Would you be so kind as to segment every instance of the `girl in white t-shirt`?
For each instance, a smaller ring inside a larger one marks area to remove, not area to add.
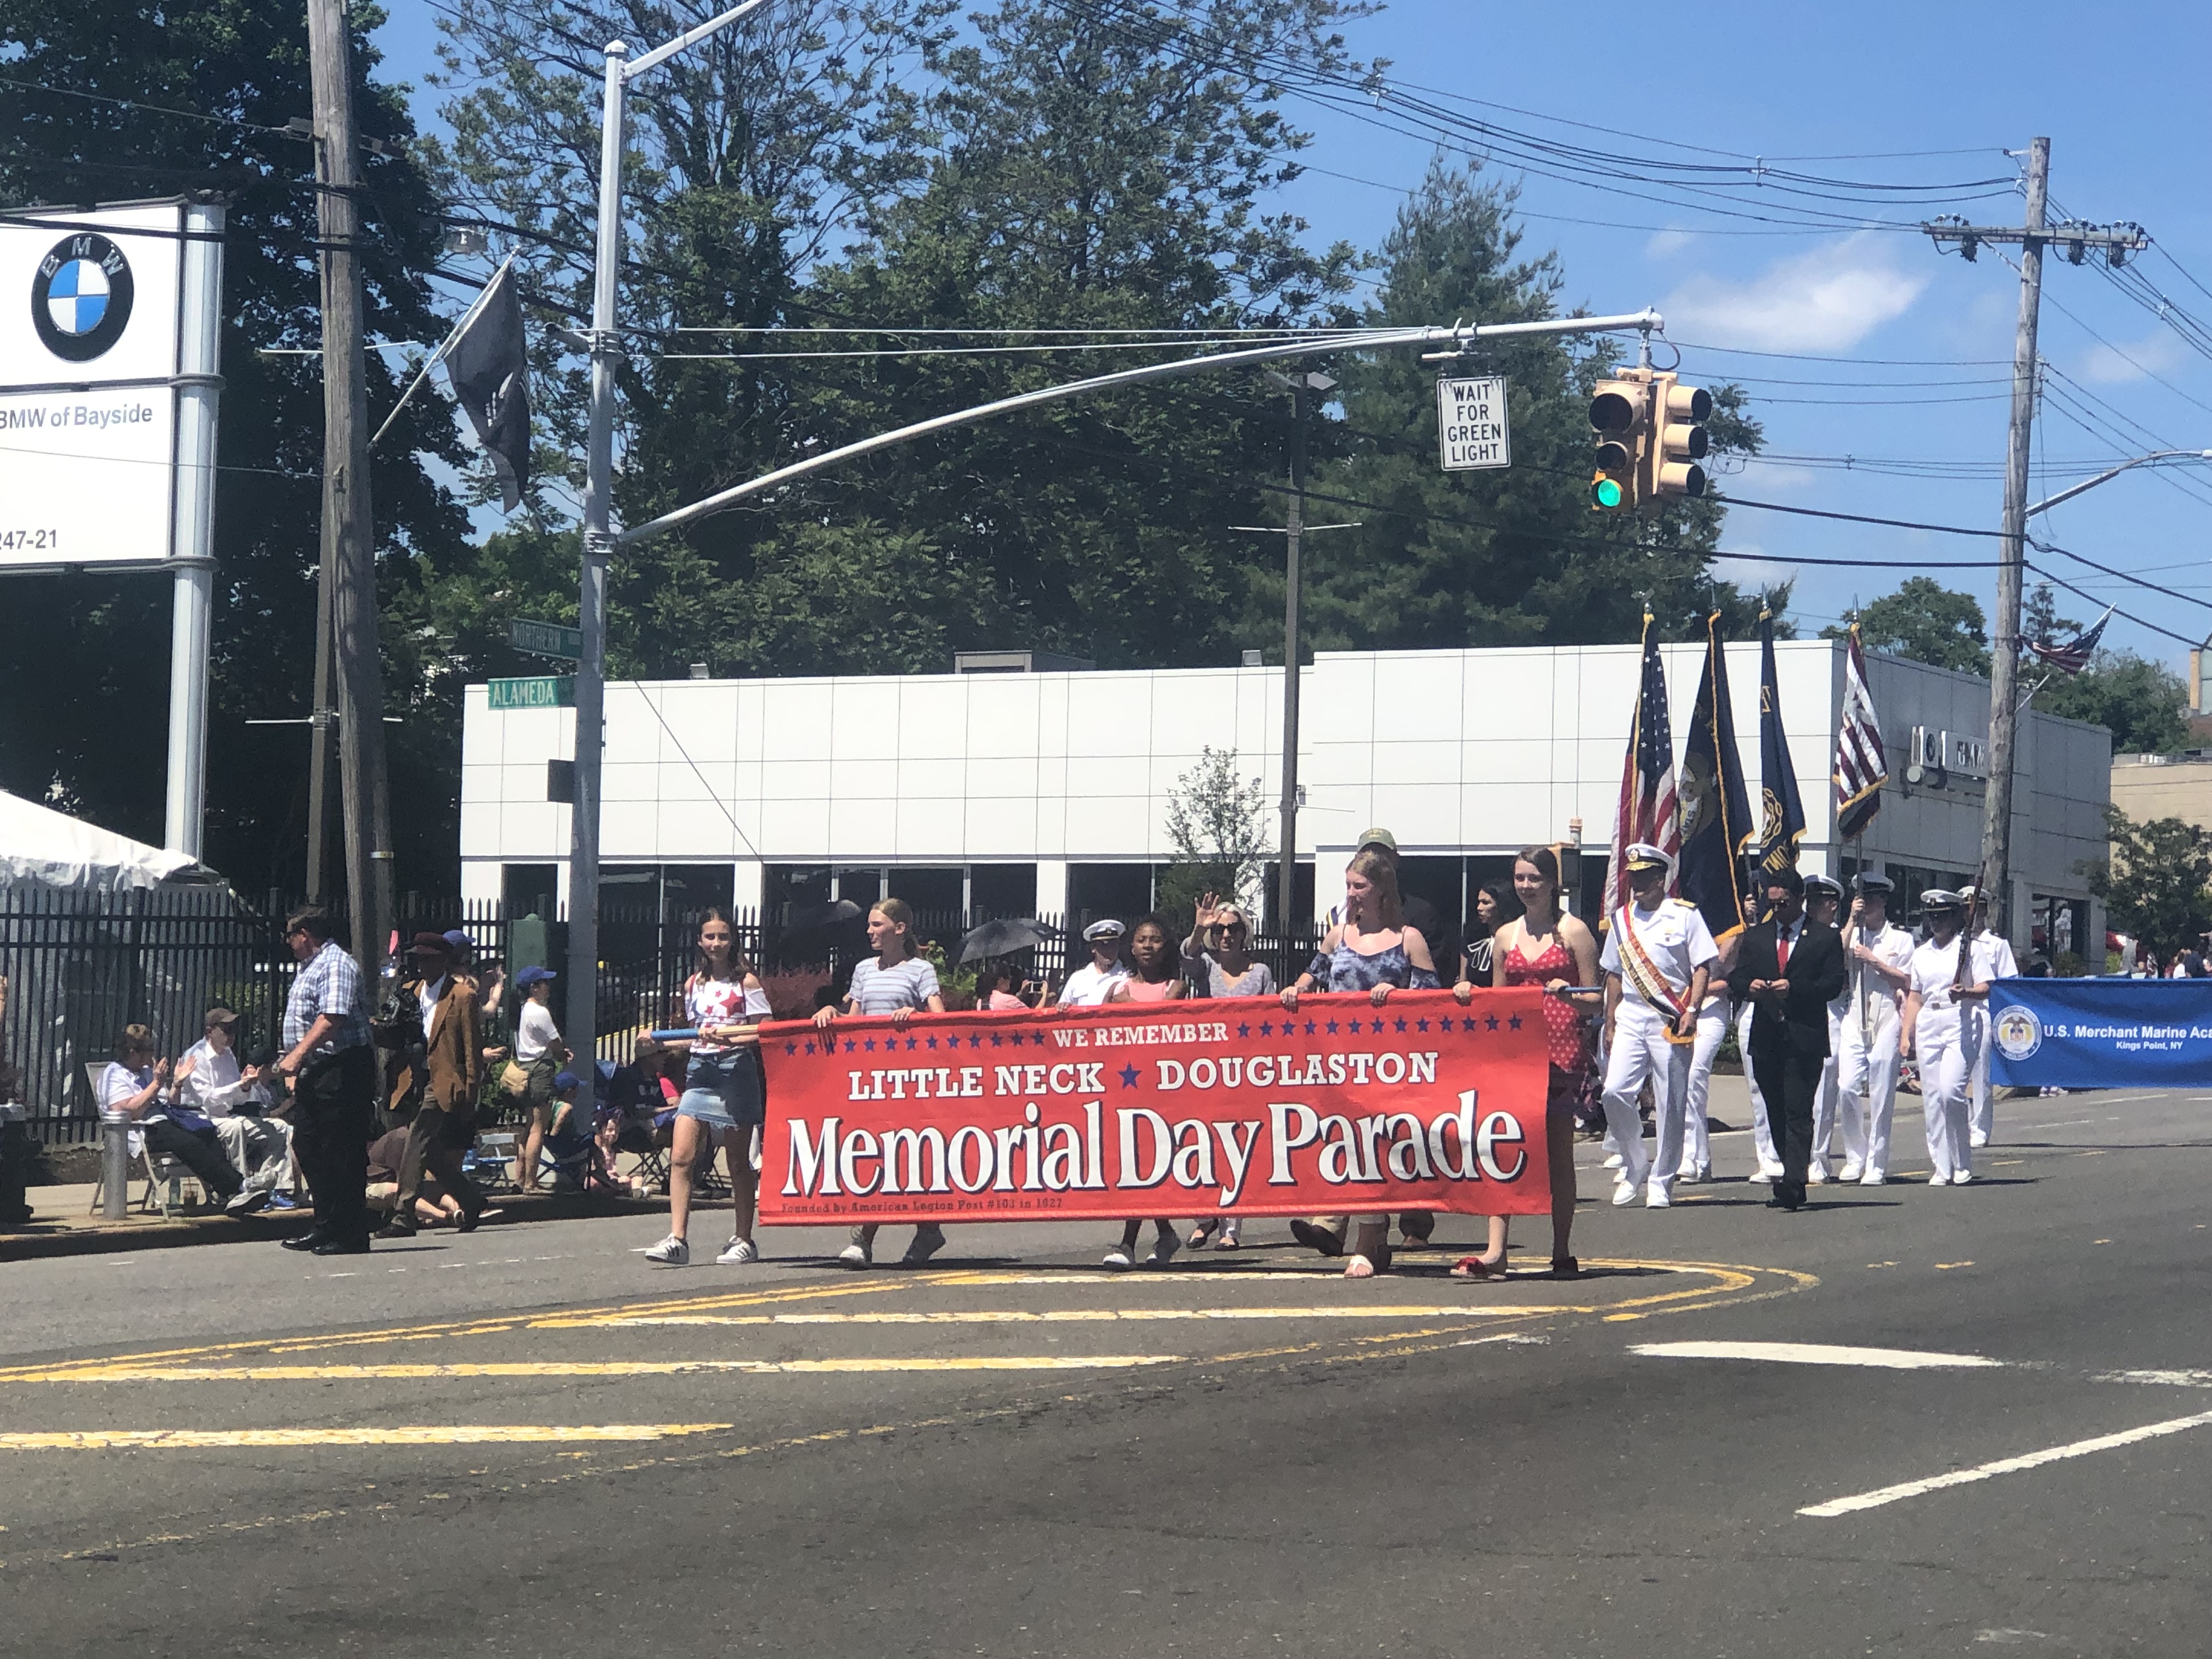
[[[864,959],[854,968],[843,1011],[848,1015],[888,1015],[895,1027],[905,1027],[917,1010],[943,1014],[945,1006],[933,965],[920,951],[913,938],[913,912],[902,900],[887,896],[869,910],[866,932],[875,957]],[[872,1223],[854,1227],[838,1260],[848,1267],[860,1268],[872,1265],[872,1244],[879,1226]],[[927,1221],[917,1225],[915,1237],[902,1260],[909,1266],[925,1262],[944,1246],[945,1237],[939,1224]],[[815,1013],[814,1023],[825,1032],[832,1026],[838,1010],[825,1006]]]
[[[687,1235],[696,1164],[711,1161],[718,1141],[725,1151],[734,1207],[732,1238],[717,1259],[718,1265],[743,1265],[760,1259],[752,1235],[757,1177],[752,1151],[764,1118],[764,1092],[758,1054],[757,1022],[770,1013],[769,1000],[753,967],[736,948],[731,920],[720,909],[710,909],[700,926],[696,968],[680,992],[678,1018],[697,1036],[668,1046],[689,1053],[684,1090],[678,1103],[670,1164],[671,1233],[645,1255],[648,1262],[660,1266],[687,1266],[690,1258]]]

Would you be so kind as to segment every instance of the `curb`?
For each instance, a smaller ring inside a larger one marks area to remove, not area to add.
[[[71,1228],[48,1233],[0,1231],[0,1262],[170,1249],[229,1243],[273,1242],[305,1233],[313,1225],[313,1212],[309,1208],[274,1217],[264,1213],[243,1218],[213,1216],[143,1224]],[[546,1221],[665,1212],[667,1200],[617,1200],[576,1194],[520,1196],[507,1194],[495,1204],[502,1214],[487,1225],[492,1229]],[[452,1230],[440,1227],[424,1231],[442,1234]]]

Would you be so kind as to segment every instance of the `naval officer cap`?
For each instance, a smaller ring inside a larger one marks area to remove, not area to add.
[[[1673,861],[1662,848],[1648,842],[1632,843],[1626,850],[1626,865],[1630,871],[1670,868]]]
[[[1118,939],[1123,937],[1127,930],[1124,923],[1118,920],[1109,918],[1092,923],[1084,930],[1083,938],[1088,942],[1095,943]]]
[[[1823,896],[1841,899],[1843,893],[1842,884],[1825,874],[1813,873],[1804,877],[1804,886],[1807,897]]]
[[[1920,907],[1923,914],[1963,910],[1966,902],[1961,894],[1949,890],[1937,889],[1923,890],[1920,896]]]
[[[1887,896],[1894,890],[1894,883],[1885,875],[1875,872],[1863,872],[1854,878],[1854,888],[1863,896]]]

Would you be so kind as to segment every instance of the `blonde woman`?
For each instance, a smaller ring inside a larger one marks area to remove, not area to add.
[[[902,900],[887,896],[869,910],[866,932],[875,957],[861,960],[854,969],[843,1011],[848,1015],[888,1015],[896,1028],[908,1024],[917,1009],[942,1014],[946,1009],[933,964],[921,953],[913,934],[913,912]],[[852,1228],[848,1246],[840,1253],[839,1261],[848,1267],[862,1268],[872,1264],[872,1246],[879,1225],[871,1223]],[[944,1247],[945,1237],[940,1224],[921,1223],[902,1261],[910,1266],[925,1262]],[[826,1032],[832,1027],[838,1011],[826,1006],[815,1013],[814,1023]]]
[[[1346,867],[1342,920],[1327,933],[1311,964],[1279,997],[1285,1008],[1295,1011],[1302,993],[1365,991],[1376,1006],[1385,1003],[1394,988],[1436,989],[1440,983],[1428,945],[1420,933],[1406,927],[1393,860],[1378,851],[1363,848]],[[1369,1278],[1389,1266],[1388,1214],[1356,1216],[1358,1232],[1343,1273],[1346,1278]],[[1291,1230],[1299,1241],[1333,1256],[1342,1249],[1345,1218],[1331,1217],[1291,1222]]]

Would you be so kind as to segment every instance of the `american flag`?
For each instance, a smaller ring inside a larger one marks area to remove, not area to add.
[[[1880,787],[1887,777],[1884,744],[1867,681],[1859,629],[1855,622],[1849,631],[1845,672],[1845,682],[1832,777],[1837,836],[1847,840],[1860,836],[1881,809]]]
[[[2031,640],[2025,641],[2027,649],[2042,662],[2070,678],[2087,667],[2112,611],[2109,606],[2106,612],[2071,642],[2062,645]]]
[[[1627,748],[1605,895],[1606,915],[1608,919],[1630,899],[1625,854],[1629,845],[1641,842],[1659,847],[1672,859],[1679,859],[1680,842],[1676,787],[1666,686],[1652,617],[1648,611],[1644,618],[1641,677],[1637,709]],[[1669,891],[1674,888],[1674,876],[1670,873]]]

